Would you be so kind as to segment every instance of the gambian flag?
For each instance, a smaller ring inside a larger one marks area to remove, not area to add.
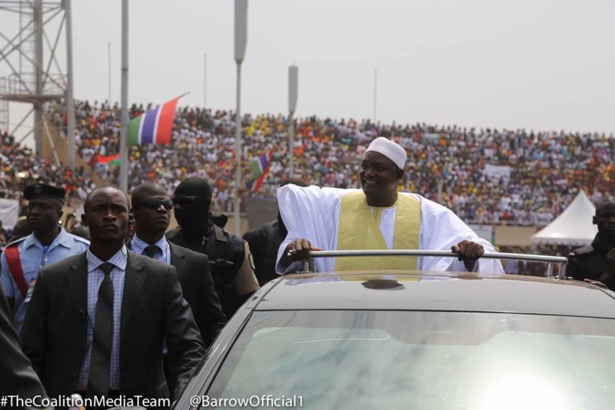
[[[255,179],[249,182],[248,185],[252,192],[258,192],[267,174],[268,170],[270,166],[273,153],[273,149],[267,153],[260,156],[252,160],[251,165],[252,173]]]
[[[127,145],[162,144],[169,144],[171,141],[172,129],[178,100],[180,96],[157,107],[129,121],[127,132]]]
[[[98,164],[115,165],[119,165],[120,163],[120,155],[119,153],[115,155],[105,156],[98,155],[97,154],[95,163]]]

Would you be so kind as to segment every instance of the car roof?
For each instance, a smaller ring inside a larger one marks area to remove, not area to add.
[[[428,311],[486,312],[594,317],[599,318],[615,318],[615,293],[598,287],[575,281],[512,275],[504,275],[492,278],[484,278],[472,273],[447,274],[430,272],[387,272],[373,273],[352,272],[333,274],[305,274],[284,276],[266,285],[251,303],[253,309],[258,311],[275,310],[405,310]]]

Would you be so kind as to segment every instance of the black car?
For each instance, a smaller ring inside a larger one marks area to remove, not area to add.
[[[373,272],[335,274],[305,274],[284,276],[266,285],[230,320],[176,404],[177,409],[208,408],[403,409],[612,409],[615,405],[615,365],[611,362],[615,356],[615,293],[599,287],[564,279],[504,275],[496,278],[481,278],[471,273]]]

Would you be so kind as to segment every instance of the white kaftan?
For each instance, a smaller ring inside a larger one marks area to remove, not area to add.
[[[309,240],[313,246],[325,250],[336,250],[340,217],[341,198],[347,194],[358,191],[354,189],[322,188],[312,186],[304,188],[290,184],[279,188],[277,192],[279,211],[288,230],[288,234],[278,250],[276,273],[283,274],[293,270],[295,263],[286,270],[278,263],[286,247],[291,241],[303,238]],[[401,193],[399,195],[409,195],[419,200],[421,213],[419,240],[419,250],[451,250],[451,246],[456,245],[463,240],[470,240],[481,244],[486,252],[495,252],[492,244],[481,238],[449,209],[425,198],[417,194]],[[445,257],[418,257],[417,269],[422,270],[447,271],[466,271],[464,263],[455,258]],[[395,225],[396,206],[382,209],[380,229],[388,249],[392,248]],[[484,276],[493,276],[505,273],[499,260],[478,259],[474,270]],[[330,272],[335,270],[335,258],[314,258],[314,264],[318,272]]]

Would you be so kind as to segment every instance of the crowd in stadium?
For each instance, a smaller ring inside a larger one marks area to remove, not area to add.
[[[378,135],[397,140],[408,152],[407,177],[403,189],[421,194],[450,208],[467,222],[545,226],[562,211],[583,188],[595,203],[607,192],[615,189],[615,165],[610,160],[615,153],[615,143],[611,136],[562,132],[509,131],[489,129],[471,129],[447,126],[385,124],[362,121],[307,117],[297,119],[295,142],[295,175],[320,186],[359,187],[357,179],[359,160],[368,143]],[[173,145],[152,145],[129,147],[129,190],[145,180],[156,180],[172,191],[179,181],[192,176],[204,177],[211,182],[217,202],[215,211],[226,212],[232,210],[232,189],[234,178],[234,119],[231,111],[179,107],[173,131]],[[117,182],[119,167],[96,164],[99,158],[119,153],[120,115],[119,105],[111,106],[105,103],[82,101],[77,103],[76,137],[79,156],[92,165],[103,181]],[[243,175],[250,180],[250,160],[275,148],[269,172],[260,191],[256,193],[242,188],[242,195],[273,196],[278,185],[288,177],[287,118],[282,115],[246,115],[241,119],[245,136],[243,140]],[[36,179],[65,186],[73,198],[83,197],[85,190],[93,185],[85,169],[69,170],[34,155],[30,149],[18,146],[7,135],[2,140],[2,188],[18,191]],[[60,106],[52,106],[49,113],[55,126],[65,128],[66,117]],[[133,105],[129,113],[131,118],[151,107]],[[486,165],[505,171],[493,174],[485,173]]]
[[[1,145],[0,152],[0,184],[1,196],[7,198],[18,198],[24,187],[35,182],[43,181],[49,184],[66,187],[69,204],[85,199],[86,193],[95,186],[90,177],[90,172],[83,167],[78,167],[73,171],[48,159],[35,155],[34,150],[18,143],[6,131],[0,134]]]

